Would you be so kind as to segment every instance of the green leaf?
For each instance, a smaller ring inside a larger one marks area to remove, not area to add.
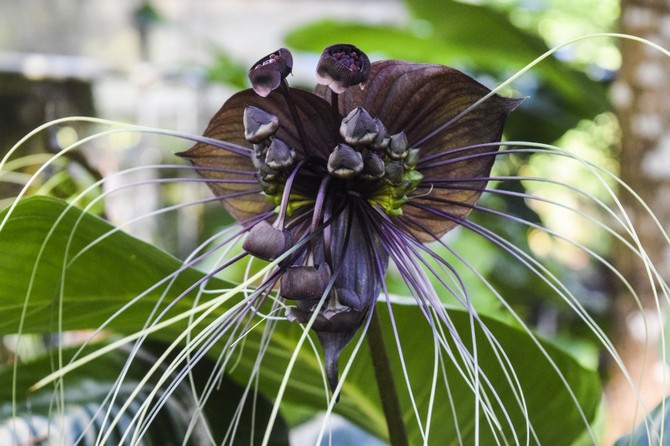
[[[0,334],[25,333],[47,333],[62,330],[93,328],[100,326],[109,316],[137,296],[164,280],[133,307],[133,311],[126,311],[115,320],[112,327],[121,333],[133,333],[143,326],[149,314],[164,293],[172,299],[188,289],[203,278],[204,274],[193,269],[182,269],[182,262],[153,246],[130,236],[101,219],[53,198],[33,197],[20,202],[0,231],[0,309],[3,315],[0,325]],[[187,297],[176,303],[172,315],[191,307],[196,291],[187,292]],[[211,285],[223,288],[225,283],[212,278]],[[175,273],[175,279],[172,283],[163,279]],[[6,210],[0,214],[0,222],[8,214]]]
[[[513,435],[518,435],[520,444],[525,444],[527,415],[539,444],[569,444],[586,430],[585,422],[592,422],[601,397],[600,381],[597,372],[585,368],[569,355],[546,342],[541,343],[562,374],[562,379],[539,350],[527,333],[490,318],[482,317],[484,323],[507,356],[523,391],[527,414],[521,408],[493,350],[481,329],[477,329],[478,365],[495,390],[500,402],[492,401],[498,419],[503,424],[500,436],[515,444]],[[455,365],[449,358],[445,358],[445,369],[450,385],[451,396],[444,390],[440,376],[434,402],[429,444],[459,444],[459,431],[462,444],[475,444],[475,401],[472,391],[461,377]],[[393,305],[393,313],[402,343],[404,361],[407,366],[411,385],[424,423],[429,405],[434,352],[433,331],[417,306]],[[363,344],[344,386],[342,396],[334,410],[381,438],[386,438],[387,432],[374,377],[367,344]],[[265,356],[260,382],[266,394],[274,394],[292,353],[291,344],[284,339],[298,337],[300,332],[289,324],[279,324],[272,344]],[[324,385],[322,373],[315,358],[307,353],[295,368],[286,398],[323,408],[322,396]],[[423,443],[405,384],[390,321],[384,305],[378,305],[376,311],[381,311],[386,344],[395,360],[392,365],[411,444]],[[449,311],[456,333],[470,347],[470,316],[462,309],[453,309]],[[490,428],[482,415],[479,436],[480,444],[496,444]],[[341,360],[341,370],[346,362],[351,349],[347,349]],[[507,412],[512,426],[507,425],[503,410]],[[247,341],[246,348],[255,348]],[[450,405],[450,397],[454,404],[454,411]],[[575,400],[566,389],[567,384]],[[532,436],[529,443],[536,444]]]
[[[63,329],[95,328],[128,301],[181,267],[180,261],[147,244],[118,231],[107,222],[54,199],[32,198],[19,203],[0,233],[0,311],[4,316],[0,324],[0,333],[12,333],[18,330],[24,304],[27,300],[23,332],[56,332],[59,310]],[[565,378],[565,385],[526,332],[488,318],[481,318],[506,354],[521,385],[529,419],[540,444],[569,444],[570,437],[579,435],[585,423],[565,387],[572,389],[587,422],[591,421],[600,397],[600,386],[596,373],[581,366],[567,354],[546,343],[542,343]],[[274,399],[303,328],[287,321],[265,322],[256,325],[240,339],[229,375],[240,384],[246,384],[255,368],[259,352],[263,351],[260,375],[255,381],[262,394]],[[434,352],[433,331],[418,307],[393,305],[393,315],[400,335],[411,384],[422,420],[426,418],[430,399]],[[460,377],[452,360],[445,357],[444,364],[454,406],[452,413],[449,397],[439,384],[434,403],[430,436],[430,444],[451,444],[458,440],[455,418],[463,444],[474,444],[474,396]],[[387,435],[385,422],[366,345],[364,343],[345,382],[342,397],[335,410],[367,430],[383,438]],[[526,418],[496,357],[482,331],[477,329],[478,365],[497,392],[499,402],[488,392],[503,430],[501,435],[511,441],[513,431],[521,438],[526,439]],[[317,355],[306,344],[299,353],[283,401],[317,410],[324,410],[327,388]],[[167,285],[150,292],[129,311],[109,322],[109,329],[128,334],[140,331]],[[400,360],[396,357],[392,372],[400,387],[401,401],[412,442],[421,444],[421,438],[404,383]],[[167,291],[168,302],[204,277],[199,271],[187,269],[181,272]],[[471,340],[470,314],[455,308],[449,312],[456,332],[467,346]],[[186,324],[174,324],[150,336],[169,342],[182,334]],[[173,313],[191,309],[197,294],[191,290],[177,303]],[[387,316],[382,318],[388,346],[394,347],[392,324]],[[209,358],[218,358],[227,342],[221,338],[208,352]],[[484,420],[479,435],[482,445],[494,441]],[[265,350],[263,334],[269,323],[276,327]],[[231,307],[227,304],[216,308],[212,316],[222,315]],[[210,278],[210,285],[225,289],[225,283]],[[512,426],[507,426],[501,407],[507,410]],[[342,360],[342,370],[350,352],[348,347]]]
[[[27,435],[17,442],[28,445],[30,439],[60,432],[73,444],[76,437],[85,431],[86,439],[97,438],[110,403],[106,399],[115,385],[126,363],[130,349],[126,348],[114,351],[69,373],[56,385],[33,391],[29,389],[36,381],[51,372],[56,362],[55,351],[38,359],[17,367],[16,384],[17,393],[26,399],[12,408],[13,371],[11,367],[0,370],[0,444],[9,444],[6,439],[17,426],[33,425],[35,432],[19,429]],[[189,381],[182,381],[174,390],[170,397],[170,403],[163,406],[143,438],[153,444],[172,444],[185,438],[189,439],[187,444],[196,446],[209,443],[209,435],[219,444],[227,435],[227,428],[236,420],[238,407],[230,402],[239,400],[245,390],[225,377],[202,408],[206,417],[199,417],[197,395],[192,392],[191,383],[198,392],[202,391],[215,367],[214,362],[204,357],[193,369]],[[111,408],[112,415],[107,419],[105,426],[109,424],[149,370],[165,346],[153,343],[142,347],[131,363]],[[248,398],[241,413],[237,435],[238,444],[250,444],[255,423],[258,436],[272,409],[272,404],[260,395],[253,402]],[[125,433],[129,422],[139,411],[139,404],[133,404],[124,410],[124,416],[115,427],[108,443],[118,444]],[[272,445],[288,445],[288,431],[280,419],[273,432]],[[82,352],[72,348],[58,352],[66,362],[76,354],[93,352],[99,346],[89,346]],[[139,401],[145,399],[154,384],[145,385]],[[195,420],[195,428],[189,433],[189,425]],[[11,419],[15,413],[18,419]]]

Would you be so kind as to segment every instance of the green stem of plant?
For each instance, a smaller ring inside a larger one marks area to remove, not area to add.
[[[378,312],[373,310],[373,312],[367,334],[367,338],[371,353],[372,362],[384,412],[387,423],[388,432],[391,446],[408,446],[407,436],[395,384],[390,366],[389,360],[384,343],[382,329],[379,317]]]

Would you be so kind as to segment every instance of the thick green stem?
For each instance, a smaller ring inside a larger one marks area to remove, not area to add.
[[[390,444],[393,446],[408,446],[408,441],[404,423],[395,385],[392,374],[388,357],[383,339],[383,335],[378,312],[373,310],[371,321],[367,334],[367,338],[371,353],[372,362],[386,420],[389,433]]]

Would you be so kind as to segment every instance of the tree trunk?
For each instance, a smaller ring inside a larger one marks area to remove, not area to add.
[[[620,176],[628,184],[649,204],[666,230],[670,221],[670,58],[657,50],[630,40],[623,40],[621,44],[622,68],[612,91],[612,97],[619,116],[622,133],[622,148],[620,156]],[[668,373],[660,352],[660,337],[663,324],[664,299],[654,297],[654,291],[661,291],[652,285],[643,264],[625,249],[614,251],[614,263],[638,293],[642,310],[623,286],[615,292],[612,319],[612,339],[639,393],[639,398],[632,390],[630,384],[616,364],[611,364],[609,381],[606,386],[607,418],[606,437],[602,444],[611,444],[619,436],[632,430],[634,425],[670,391]],[[666,48],[670,48],[670,3],[666,0],[622,0],[620,26],[621,32],[648,39]],[[621,191],[622,201],[637,231],[638,236],[653,264],[667,282],[670,277],[670,249],[653,220],[631,196]]]

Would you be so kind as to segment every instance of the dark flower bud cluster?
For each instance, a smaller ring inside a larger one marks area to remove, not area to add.
[[[423,177],[415,168],[420,158],[420,148],[410,148],[405,131],[389,135],[383,123],[378,119],[372,117],[363,107],[356,107],[342,120],[339,131],[346,144],[340,144],[331,152],[327,165],[328,171],[332,176],[344,179],[357,178],[361,181],[356,191],[373,203],[379,205],[390,215],[396,216],[402,213],[402,205],[407,202],[409,196],[419,185]]]
[[[280,192],[281,186],[285,181],[287,173],[294,164],[296,155],[294,150],[281,140],[274,136],[279,126],[278,117],[251,105],[244,108],[243,122],[246,140],[253,144],[254,152],[251,156],[252,162],[256,170],[256,177],[263,190],[267,195],[272,196]]]

